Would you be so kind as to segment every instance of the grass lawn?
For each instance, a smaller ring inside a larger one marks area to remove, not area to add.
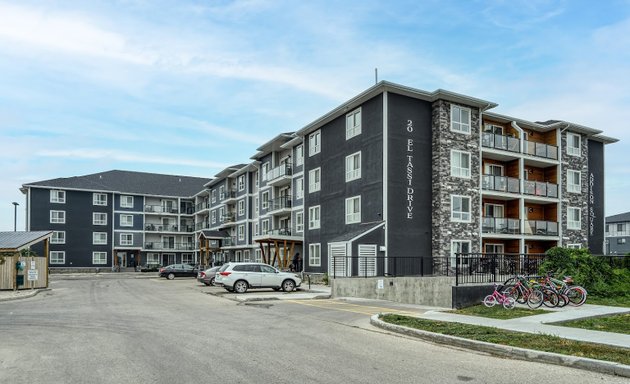
[[[623,296],[607,297],[602,297],[594,295],[587,295],[586,305],[587,304],[613,306],[630,307],[630,295]]]
[[[630,349],[563,339],[556,336],[508,331],[495,328],[451,322],[443,322],[392,314],[381,316],[381,320],[390,323],[426,331],[492,343],[523,348],[601,360],[621,363],[630,366]]]
[[[548,313],[550,312],[540,309],[533,309],[517,307],[510,309],[506,309],[499,305],[495,305],[494,307],[486,307],[483,305],[475,305],[475,306],[459,309],[451,313],[466,315],[477,316],[498,319],[510,319],[535,315]]]
[[[630,334],[630,313],[624,314],[614,315],[603,317],[589,318],[570,321],[566,322],[554,323],[554,325],[587,329],[601,331],[617,333]]]

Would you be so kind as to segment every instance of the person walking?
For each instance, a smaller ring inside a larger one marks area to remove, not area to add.
[[[301,263],[301,259],[299,251],[298,253],[297,251],[293,258],[292,264],[292,268],[294,272],[301,272],[302,267]]]

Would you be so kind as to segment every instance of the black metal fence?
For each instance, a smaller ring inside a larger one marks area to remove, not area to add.
[[[540,267],[545,260],[547,256],[546,254],[498,254],[476,253],[470,253],[466,254],[456,254],[454,267],[456,280],[456,285],[502,282],[515,275],[536,275]]]

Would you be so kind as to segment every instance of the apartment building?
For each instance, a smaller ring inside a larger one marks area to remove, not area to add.
[[[604,145],[618,141],[602,135],[602,131],[564,121],[533,122],[490,112],[496,103],[443,90],[428,92],[387,82],[381,82],[300,129],[280,134],[258,148],[250,162],[229,167],[203,182],[198,190],[183,193],[177,203],[193,208],[191,214],[177,216],[194,227],[194,261],[205,264],[230,260],[255,260],[286,267],[295,253],[302,253],[304,271],[347,275],[383,273],[394,267],[388,260],[406,257],[403,274],[429,273],[436,263],[442,263],[457,253],[541,253],[554,246],[585,247],[596,253],[604,253]]]
[[[606,217],[605,234],[606,241],[605,242],[606,246],[605,253],[611,255],[623,255],[630,254],[630,212],[619,214]]]
[[[31,231],[44,230],[54,230],[50,243],[50,268],[109,268],[113,266],[124,268],[147,264],[164,265],[180,262],[194,262],[196,248],[193,197],[210,179],[114,170],[90,175],[54,179],[26,184],[21,189],[26,196],[27,206],[27,229]]]

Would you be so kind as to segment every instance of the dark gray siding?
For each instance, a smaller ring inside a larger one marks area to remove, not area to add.
[[[587,177],[588,195],[588,220],[587,227],[589,251],[594,254],[603,254],[604,234],[604,223],[605,219],[604,212],[604,143],[588,140],[588,173]]]

